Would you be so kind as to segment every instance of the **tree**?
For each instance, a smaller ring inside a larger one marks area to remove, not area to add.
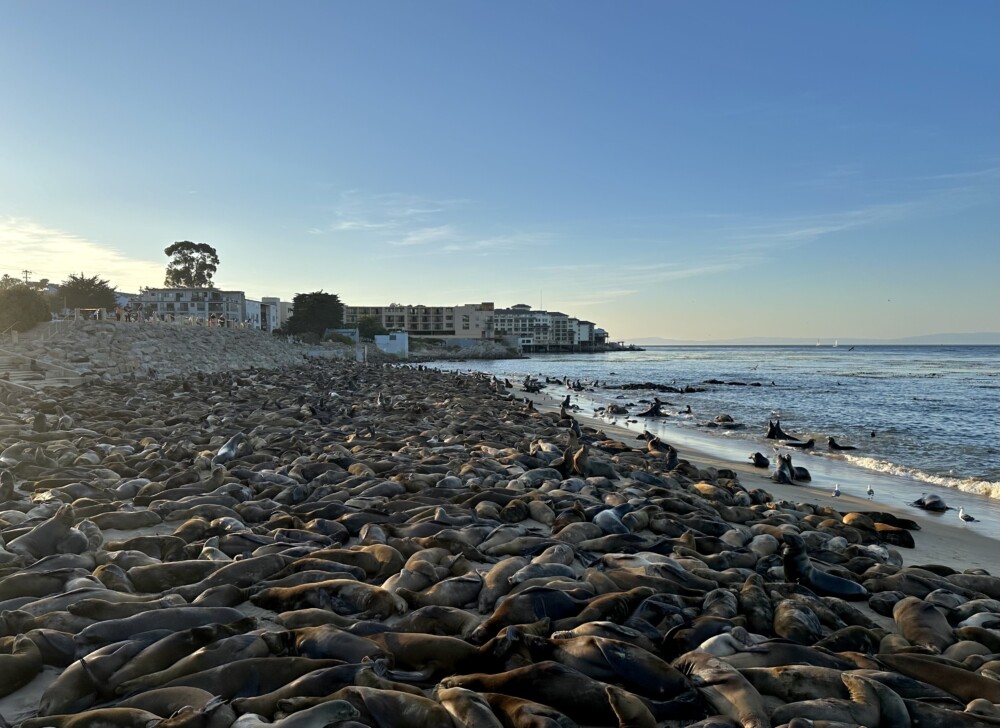
[[[343,306],[336,294],[325,293],[321,291],[305,294],[296,294],[293,300],[293,313],[286,323],[285,328],[290,334],[301,334],[312,332],[321,338],[327,328],[341,328],[343,320]]]
[[[38,323],[51,320],[51,316],[45,296],[40,292],[22,284],[0,288],[0,333],[12,327],[19,332],[27,331],[32,328]]]
[[[360,339],[372,340],[377,335],[384,335],[388,333],[387,329],[383,326],[380,318],[372,315],[359,317],[357,324]]]
[[[212,277],[216,273],[219,262],[217,251],[210,245],[203,243],[196,243],[189,241],[178,241],[164,249],[164,253],[172,258],[166,269],[165,286],[175,288],[196,288],[213,287]]]
[[[70,309],[83,308],[91,308],[112,309],[116,307],[116,300],[115,289],[105,280],[101,279],[96,275],[88,278],[82,272],[79,276],[72,274],[60,285],[57,297],[57,302]]]

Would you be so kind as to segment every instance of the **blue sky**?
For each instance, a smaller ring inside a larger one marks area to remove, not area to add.
[[[594,320],[617,337],[711,339],[741,336],[892,337],[951,331],[1000,330],[1000,8],[996,2],[551,2],[41,3],[4,0],[0,10],[0,272],[61,280],[71,272],[102,275],[123,291],[162,284],[168,244],[185,239],[215,245],[222,261],[215,282],[257,296],[326,290],[352,305],[526,303]]]

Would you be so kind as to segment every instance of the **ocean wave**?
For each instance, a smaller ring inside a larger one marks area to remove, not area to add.
[[[845,460],[859,467],[874,471],[912,479],[943,487],[951,488],[964,492],[1000,499],[1000,482],[991,481],[972,478],[958,478],[950,476],[935,475],[889,462],[867,457],[844,454]]]

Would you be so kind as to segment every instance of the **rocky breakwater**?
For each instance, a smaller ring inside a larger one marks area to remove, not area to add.
[[[37,361],[41,366],[56,365],[61,369],[50,368],[53,374],[65,376],[65,368],[77,371],[86,379],[110,381],[131,375],[142,377],[159,377],[182,376],[197,372],[207,373],[251,368],[274,368],[301,362],[305,349],[257,330],[208,328],[203,326],[160,323],[156,324],[106,321],[86,321],[73,324],[49,341],[27,340],[18,346],[17,353]]]
[[[618,442],[560,412],[540,413],[492,380],[406,368],[311,362],[294,368],[91,385],[52,394],[0,395],[0,715],[22,726],[367,726],[378,728],[577,726],[994,726],[1000,724],[1000,578],[939,565],[905,566],[899,552],[879,539],[880,513],[844,513],[803,503],[777,502],[764,490],[743,488],[735,472],[696,466],[660,440]]]

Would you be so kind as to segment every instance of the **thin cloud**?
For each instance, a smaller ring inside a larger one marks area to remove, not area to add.
[[[398,247],[419,246],[423,246],[431,244],[454,239],[455,235],[454,229],[449,225],[442,225],[444,226],[419,228],[409,232],[404,236],[400,238],[388,241],[390,245]]]
[[[70,273],[96,275],[108,281],[120,291],[137,292],[140,287],[161,285],[165,274],[166,260],[155,262],[133,258],[112,246],[91,241],[79,236],[22,218],[0,218],[0,248],[3,252],[2,262],[5,269],[0,272],[20,277],[20,270],[29,269],[33,280],[46,278],[55,283],[65,280]]]

